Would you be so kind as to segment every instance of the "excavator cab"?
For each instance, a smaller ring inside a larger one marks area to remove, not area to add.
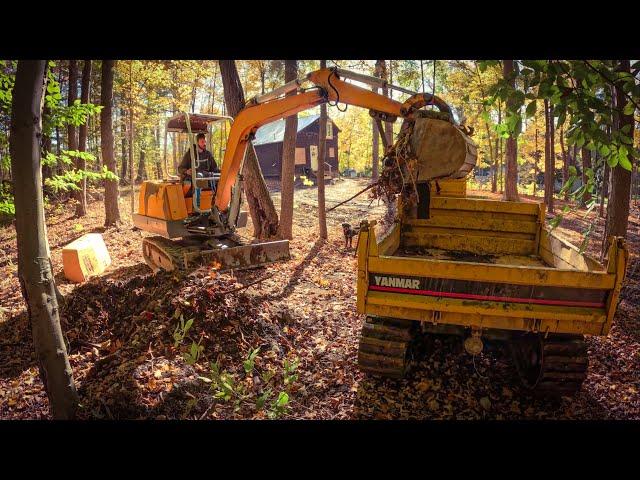
[[[289,259],[289,241],[281,241],[247,244],[237,235],[236,229],[247,226],[248,212],[240,210],[242,199],[242,174],[237,175],[233,185],[229,211],[225,217],[224,229],[216,228],[220,221],[220,214],[214,206],[216,190],[221,174],[210,172],[205,175],[197,174],[196,136],[202,132],[207,137],[207,147],[213,154],[220,169],[227,142],[227,134],[234,119],[228,116],[182,112],[168,119],[165,134],[164,179],[145,181],[140,188],[138,210],[133,216],[134,226],[159,236],[145,237],[143,241],[143,255],[146,263],[155,272],[159,270],[186,270],[192,261],[205,257],[219,270],[250,268],[277,261]],[[170,175],[166,155],[166,137],[169,133],[186,134],[192,173],[189,179],[181,179],[177,171]]]
[[[165,146],[164,165],[164,176],[163,180],[146,181],[142,183],[139,199],[138,212],[134,214],[134,224],[140,229],[161,235],[169,239],[188,236],[185,220],[194,220],[211,212],[215,191],[215,186],[220,178],[220,173],[215,173],[211,176],[193,175],[196,179],[189,178],[183,181],[177,171],[170,175]],[[225,135],[234,119],[227,116],[182,112],[168,119],[166,124],[165,137],[170,133],[186,135],[192,173],[197,171],[196,136],[201,133],[207,136],[207,148],[212,150],[215,158],[216,149],[219,154],[217,158],[220,163],[226,141]],[[243,212],[235,226],[242,227],[246,225],[247,213]]]
[[[205,134],[207,147],[218,160],[218,167],[220,167],[226,142],[226,135],[233,120],[231,117],[218,115],[189,113],[183,112],[172,117],[167,121],[166,132],[171,133],[186,134],[189,148],[188,152],[191,162],[191,171],[196,172],[197,163],[196,138],[197,134]],[[188,214],[210,212],[215,190],[215,185],[219,181],[220,175],[219,171],[208,176],[204,176],[200,174],[190,176],[182,182],[182,187],[185,198],[186,207]],[[167,169],[165,154],[165,172]],[[197,177],[194,183],[193,176]]]

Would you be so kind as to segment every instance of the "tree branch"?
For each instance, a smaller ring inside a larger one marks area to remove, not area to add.
[[[610,84],[616,88],[619,88],[619,85],[615,82],[611,80],[602,72],[592,65],[586,60],[582,60],[586,65],[597,73],[603,78]],[[622,92],[635,107],[636,109],[640,109],[640,107],[629,94],[623,91]]]

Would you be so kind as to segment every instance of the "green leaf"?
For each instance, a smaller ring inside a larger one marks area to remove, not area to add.
[[[277,399],[275,404],[277,408],[281,408],[285,406],[289,403],[289,397],[287,393],[285,392],[280,392]]]
[[[626,170],[631,171],[632,169],[632,165],[627,156],[625,152],[625,154],[620,154],[618,160],[619,165]]]
[[[628,102],[625,106],[623,110],[623,114],[626,115],[632,115],[635,111],[635,106],[632,102]]]

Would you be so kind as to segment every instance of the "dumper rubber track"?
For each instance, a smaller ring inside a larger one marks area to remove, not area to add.
[[[399,379],[404,377],[410,368],[412,345],[415,334],[415,322],[389,318],[367,317],[361,331],[358,355],[358,363],[360,370],[366,373],[388,378]]]
[[[550,335],[546,340],[541,336],[521,339],[512,343],[512,351],[517,370],[525,386],[533,391],[536,395],[548,397],[573,396],[579,390],[587,374],[588,362],[587,347],[583,335]]]
[[[185,271],[184,255],[197,253],[206,249],[206,245],[186,244],[183,242],[174,241],[158,236],[146,237],[143,240],[143,257],[148,266],[155,272],[162,270],[170,271],[175,270]]]

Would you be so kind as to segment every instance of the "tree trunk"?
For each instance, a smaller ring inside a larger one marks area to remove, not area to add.
[[[544,196],[544,200],[547,207],[548,213],[553,213],[554,209],[553,202],[553,186],[554,188],[553,173],[551,151],[551,128],[552,120],[548,98],[544,100],[545,118],[545,162],[544,185],[545,192]]]
[[[582,147],[581,152],[583,169],[582,176],[583,184],[586,185],[588,180],[586,173],[587,169],[592,169],[591,155],[591,151],[585,147]],[[581,201],[581,205],[587,205],[591,200],[591,193],[585,191]]]
[[[534,174],[533,191],[533,195],[536,196],[537,185],[537,181],[539,173],[539,160],[538,139],[537,110],[534,119],[535,136],[534,145]]]
[[[77,83],[78,77],[77,60],[69,60],[68,73],[69,73],[68,102],[68,106],[72,106],[77,98]],[[77,129],[74,125],[70,124],[67,127],[68,139],[67,150],[77,151],[78,147],[78,140]]]
[[[563,186],[566,184],[569,178],[569,169],[570,161],[569,157],[565,148],[564,139],[564,134],[563,125],[561,125],[560,130],[560,140],[561,150],[563,162]],[[564,200],[568,200],[569,191],[567,190],[564,195]]]
[[[379,151],[379,134],[378,130],[377,123],[374,118],[371,118],[372,134],[372,171],[371,173],[373,181],[377,180],[379,176],[379,164],[380,160]],[[376,94],[378,89],[374,87],[373,90]]]
[[[604,169],[601,192],[599,211],[599,215],[601,218],[605,218],[604,209],[604,203],[605,199],[608,195],[609,186],[610,180],[610,168],[607,162],[605,160],[604,165]]]
[[[159,128],[156,124],[154,127],[155,153],[156,163],[156,178],[161,181],[163,177],[162,170],[162,162],[160,154],[160,143]]]
[[[46,157],[48,153],[50,153],[52,144],[50,135],[48,135],[43,132],[42,141],[42,158]],[[48,178],[52,178],[55,166],[45,166],[43,165],[42,169],[43,183]],[[45,104],[43,111],[43,123],[45,123],[47,118],[50,116],[50,110]],[[46,88],[47,79],[45,76],[45,90]]]
[[[254,226],[254,237],[261,239],[266,239],[277,235],[278,229],[278,217],[263,176],[252,144],[249,142],[243,169],[245,194]],[[219,62],[227,111],[230,116],[235,117],[245,105],[244,93],[234,60],[220,60]]]
[[[176,144],[177,140],[176,135],[171,136],[172,153],[173,169],[173,174],[176,174],[178,170],[178,166],[179,162],[177,156],[177,146]],[[176,115],[176,110],[174,105],[173,111],[173,115]],[[219,157],[219,161],[223,160],[222,159],[220,155]],[[220,167],[221,169],[221,164]]]
[[[293,208],[294,196],[295,152],[297,137],[297,125],[298,123],[297,114],[286,117],[284,135],[282,149],[281,172],[281,207],[279,227],[279,236],[284,239],[292,239]],[[285,83],[295,80],[298,74],[298,69],[297,60],[285,60]],[[295,95],[297,91],[292,91],[287,94],[288,96]]]
[[[379,176],[379,164],[380,160],[379,149],[379,134],[377,123],[375,119],[371,118],[372,132],[372,180],[377,180]],[[374,76],[380,78],[384,67],[384,60],[376,60],[374,71]],[[373,86],[372,91],[378,94],[378,87]]]
[[[393,143],[393,122],[385,122],[384,131],[388,146]],[[379,61],[379,78],[388,81],[388,72],[385,60],[377,60],[377,64]],[[386,87],[382,87],[382,93],[385,97],[389,97],[391,90]],[[382,152],[385,154],[387,152]]]
[[[317,177],[318,181],[318,204],[319,226],[319,234],[321,239],[325,240],[328,238],[326,221],[325,192],[324,167],[326,156],[326,132],[328,119],[326,103],[322,103],[320,106],[319,130],[318,167]],[[320,60],[320,69],[326,68],[326,60]]]
[[[501,136],[497,135],[496,141],[497,161],[496,165],[497,169],[497,181],[501,194],[504,190],[503,173],[503,157],[504,153],[503,148],[503,140]],[[502,110],[501,103],[499,100],[498,105],[498,124],[501,124],[502,118]]]
[[[102,60],[101,83],[101,104],[103,107],[100,113],[101,139],[101,146],[103,162],[107,169],[115,175],[117,172],[117,167],[114,154],[114,145],[112,119],[113,89],[114,71],[115,60]],[[118,182],[114,180],[105,180],[105,227],[109,227],[115,225],[120,222],[120,216],[118,200],[119,196]]]
[[[506,141],[506,155],[505,159],[506,165],[506,177],[504,195],[504,200],[509,201],[518,201],[517,180],[517,132],[513,132]],[[514,70],[513,64],[513,60],[503,60],[503,73],[505,78],[509,78]],[[515,78],[509,80],[509,84],[513,87],[515,87]]]
[[[141,183],[147,178],[145,164],[145,145],[140,145],[140,151],[139,160],[136,179],[135,178],[135,183]]]
[[[42,103],[46,61],[21,61],[18,64],[13,92],[10,143],[11,161],[14,174],[17,243],[18,247],[18,275],[30,320],[36,356],[41,378],[49,399],[53,419],[70,419],[74,417],[78,404],[78,398],[60,324],[58,303],[49,250],[43,203],[40,148]]]
[[[128,130],[128,141],[129,147],[128,151],[129,165],[130,197],[130,207],[132,218],[135,212],[135,194],[134,161],[134,151],[135,147],[134,142],[134,114],[133,91],[133,61],[129,59],[129,75],[128,116],[129,123]]]
[[[127,136],[126,116],[124,108],[120,108],[120,120],[121,142],[121,151],[122,159],[120,181],[120,185],[126,185],[128,176],[128,166],[127,143]]]
[[[611,179],[610,192],[607,208],[607,216],[602,248],[602,258],[606,254],[608,246],[608,240],[610,236],[615,236],[626,237],[628,222],[630,204],[629,200],[631,183],[631,171],[625,169],[618,165],[611,170]],[[616,83],[615,92],[615,127],[618,132],[627,125],[631,126],[629,131],[633,132],[634,120],[633,114],[627,115],[623,114],[622,110],[626,104],[626,97],[623,88],[623,83],[619,79]],[[621,60],[616,70],[620,72],[630,73],[630,60]],[[630,161],[633,164],[632,152],[629,152]]]
[[[77,202],[76,209],[76,216],[79,217],[85,216],[87,212],[87,183],[85,177],[79,183],[80,190],[75,191],[75,198]],[[90,93],[91,65],[91,60],[85,60],[83,67],[81,85],[81,102],[85,104],[89,103]],[[82,152],[86,152],[87,140],[87,133],[88,131],[87,122],[79,126],[79,136],[78,151]],[[86,160],[81,158],[76,158],[76,168],[83,171],[86,171]]]

